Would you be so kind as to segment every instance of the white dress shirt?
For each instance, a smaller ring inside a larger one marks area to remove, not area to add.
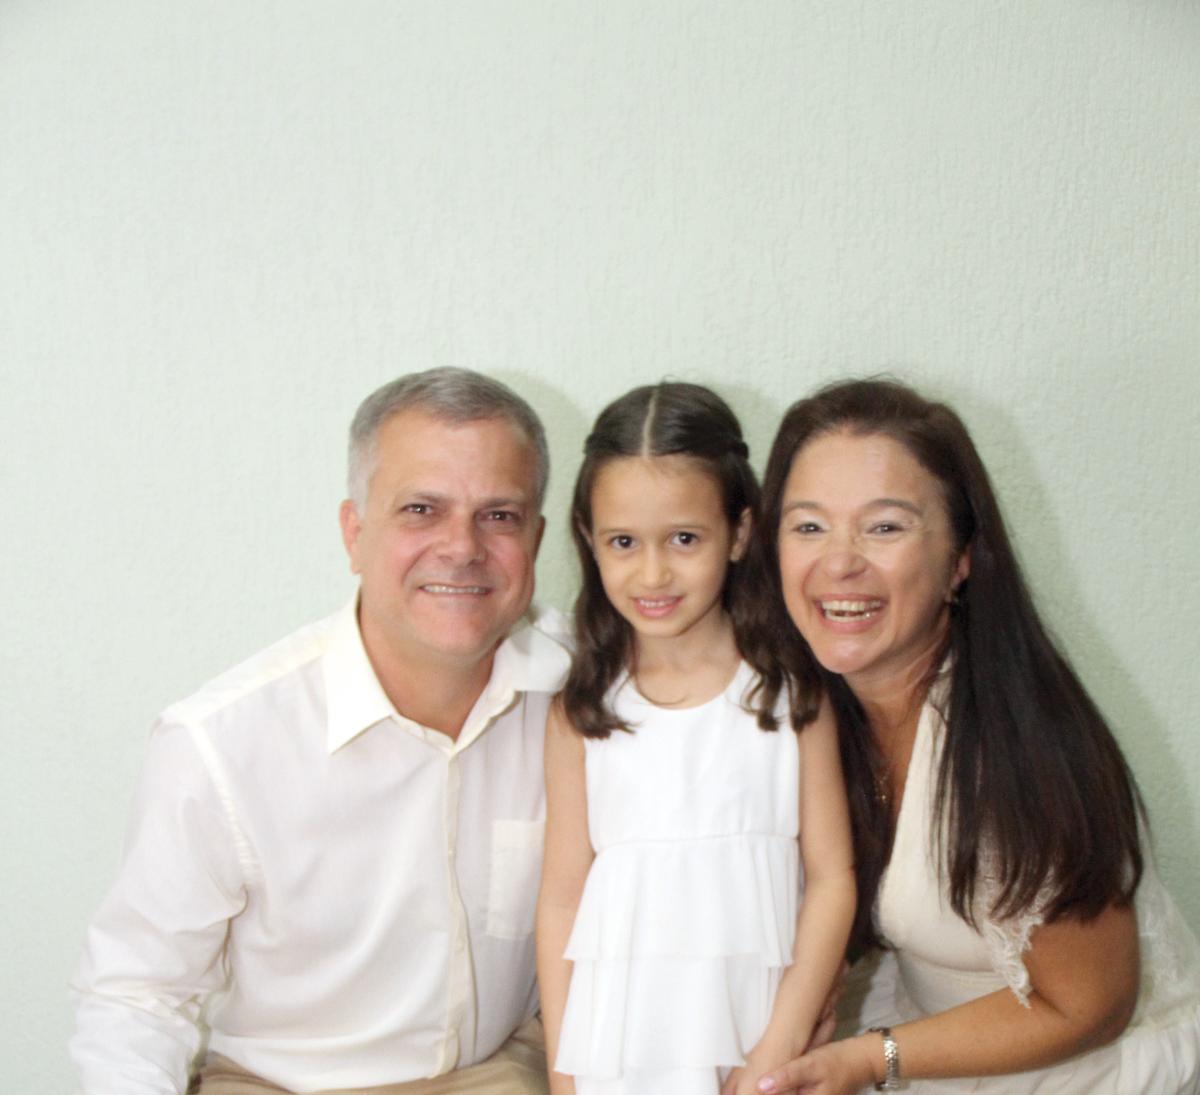
[[[82,960],[73,981],[79,1009],[71,1050],[85,1095],[183,1093],[206,1025],[210,1049],[293,1091],[363,1087],[433,1076],[486,1059],[536,1010],[533,929],[543,830],[542,744],[547,706],[568,668],[560,618],[550,613],[518,628],[496,652],[492,675],[455,741],[396,713],[368,662],[352,605],[282,641],[167,710],[154,727],[118,879],[89,927]]]

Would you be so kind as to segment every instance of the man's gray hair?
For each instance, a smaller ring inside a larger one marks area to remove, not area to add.
[[[381,387],[366,398],[358,408],[350,428],[348,459],[348,494],[358,511],[364,513],[370,479],[376,467],[378,432],[385,422],[405,410],[420,409],[436,419],[455,425],[496,418],[505,419],[522,432],[534,451],[536,459],[535,498],[537,510],[541,511],[549,478],[549,453],[544,429],[538,417],[528,403],[504,384],[471,370],[452,367],[439,367],[401,377]]]

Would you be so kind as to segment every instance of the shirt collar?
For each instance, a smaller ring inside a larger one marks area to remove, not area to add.
[[[556,692],[562,687],[570,662],[566,622],[560,613],[552,609],[537,611],[532,609],[495,651],[491,676],[453,745],[457,752],[477,739],[490,722],[510,707],[519,694],[527,692]],[[360,734],[385,720],[394,719],[402,726],[418,725],[397,712],[382,688],[367,655],[357,622],[357,594],[334,618],[331,635],[322,661],[327,709],[326,748],[331,754]]]
[[[357,594],[345,607],[335,616],[329,642],[323,657],[323,671],[327,711],[326,744],[328,752],[332,753],[360,734],[378,723],[398,715],[382,688],[366,653],[357,619]]]

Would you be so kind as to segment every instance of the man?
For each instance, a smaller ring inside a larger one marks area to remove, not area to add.
[[[341,532],[361,589],[345,611],[283,640],[166,711],[155,727],[118,880],[93,921],[75,982],[79,1013],[71,1049],[86,1095],[184,1093],[208,1027],[207,1061],[197,1078],[202,1095],[279,1091],[332,1092],[542,1091],[546,1080],[536,1040],[533,928],[543,817],[541,746],[546,709],[568,666],[554,621],[521,622],[531,602],[549,460],[542,426],[522,399],[492,380],[464,370],[440,369],[400,378],[364,401],[351,426],[348,500],[341,505]]]

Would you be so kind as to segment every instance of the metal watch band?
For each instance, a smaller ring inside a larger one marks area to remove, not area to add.
[[[884,1079],[874,1085],[874,1091],[888,1091],[901,1090],[903,1086],[900,1081],[900,1056],[898,1046],[892,1035],[891,1029],[887,1027],[871,1027],[868,1031],[879,1033],[882,1038],[885,1066]]]

